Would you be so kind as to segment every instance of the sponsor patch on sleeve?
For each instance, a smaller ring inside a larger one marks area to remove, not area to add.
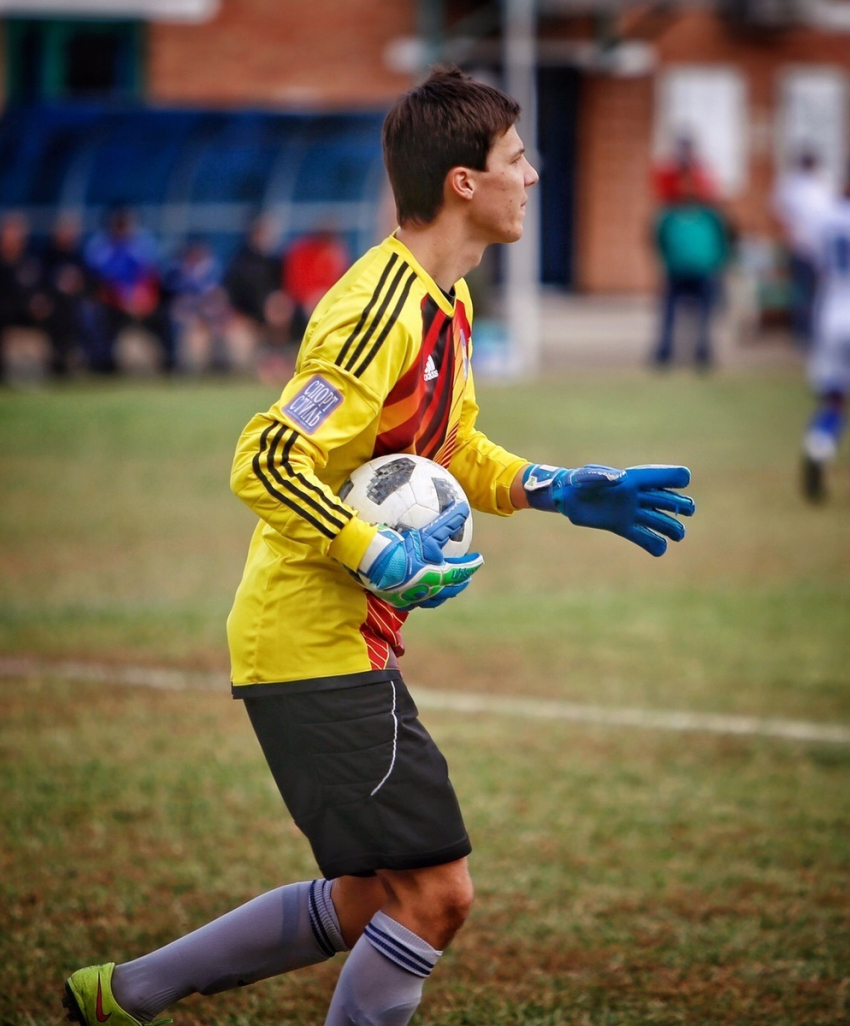
[[[281,407],[282,412],[286,415],[306,433],[311,434],[325,422],[330,415],[343,401],[343,395],[320,375],[315,375],[286,405]]]

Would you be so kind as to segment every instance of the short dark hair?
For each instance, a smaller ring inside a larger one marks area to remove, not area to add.
[[[397,100],[386,117],[383,128],[384,159],[394,196],[399,224],[407,223],[428,224],[435,219],[442,206],[445,177],[452,167],[463,166],[484,171],[492,143],[516,123],[520,114],[520,105],[501,91],[471,78],[456,67],[436,67],[426,80]]]

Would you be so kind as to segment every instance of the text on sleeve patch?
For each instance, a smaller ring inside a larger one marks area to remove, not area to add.
[[[306,433],[310,434],[325,422],[330,415],[343,401],[343,395],[320,375],[315,375],[281,410],[285,414]]]

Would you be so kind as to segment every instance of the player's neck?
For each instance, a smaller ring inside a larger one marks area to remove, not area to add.
[[[467,237],[463,231],[452,230],[453,226],[439,218],[434,222],[426,226],[407,225],[398,229],[396,236],[410,251],[422,267],[445,292],[450,292],[457,281],[480,263],[487,244]]]

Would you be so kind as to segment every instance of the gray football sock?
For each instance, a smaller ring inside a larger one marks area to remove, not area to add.
[[[112,986],[116,1000],[128,1012],[143,1021],[151,1021],[166,1007],[192,993],[212,994],[251,983],[326,960],[337,952],[346,950],[330,895],[331,881],[317,880],[288,885],[262,895],[193,932],[147,955],[116,967]]]
[[[424,981],[431,972],[441,954],[421,938],[382,912],[378,912],[366,927],[364,934],[354,946],[341,972],[324,1026],[406,1026],[420,1002]]]

